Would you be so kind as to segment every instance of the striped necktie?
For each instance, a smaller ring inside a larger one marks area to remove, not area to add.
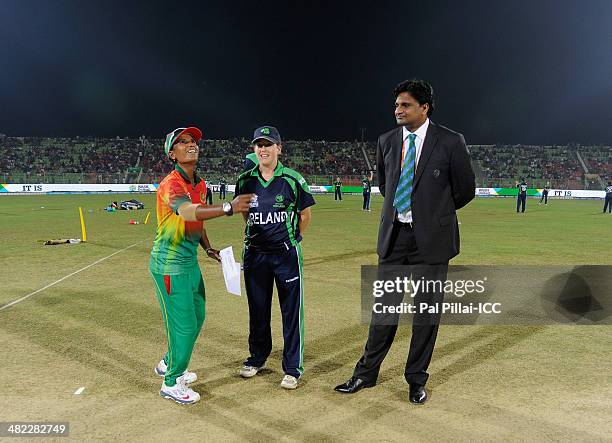
[[[407,150],[404,156],[404,160],[398,184],[396,189],[394,201],[393,205],[399,213],[404,213],[411,208],[411,199],[415,167],[416,150],[415,139],[417,134],[409,134],[407,138],[409,141]]]

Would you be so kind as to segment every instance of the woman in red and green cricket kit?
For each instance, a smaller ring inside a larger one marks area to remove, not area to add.
[[[205,183],[195,172],[199,156],[199,143],[203,133],[196,127],[177,128],[165,136],[165,153],[176,167],[161,182],[157,190],[157,229],[150,260],[150,271],[155,283],[156,293],[161,309],[168,342],[168,351],[154,371],[165,378],[159,394],[163,397],[184,404],[196,403],[200,398],[199,394],[187,386],[198,378],[195,373],[187,371],[193,348],[205,320],[205,288],[197,260],[197,249],[200,244],[210,257],[220,262],[219,251],[212,248],[205,231],[203,220],[247,212],[252,195],[240,195],[230,202],[214,205],[205,205],[206,191]]]

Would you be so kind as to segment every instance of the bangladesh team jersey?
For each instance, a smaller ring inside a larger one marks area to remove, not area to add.
[[[271,252],[287,249],[301,241],[301,236],[299,230],[299,215],[301,211],[315,204],[306,182],[300,174],[278,162],[272,178],[266,182],[261,176],[258,165],[240,175],[237,182],[235,195],[254,193],[256,197],[250,206],[245,233],[245,245],[258,251]]]
[[[197,249],[201,238],[203,227],[203,221],[188,222],[178,215],[177,211],[179,206],[187,202],[196,204],[205,202],[206,192],[205,182],[195,175],[195,184],[191,183],[184,171],[177,165],[174,170],[161,181],[157,190],[157,218],[158,224],[150,260],[150,269],[154,274],[173,275],[185,273],[191,268],[197,265]]]

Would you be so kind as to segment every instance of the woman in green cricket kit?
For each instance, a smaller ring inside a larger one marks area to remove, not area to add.
[[[281,140],[277,129],[271,126],[263,126],[255,131],[252,143],[258,162],[238,178],[235,195],[256,194],[248,212],[243,214],[246,222],[244,260],[244,275],[249,307],[249,356],[239,374],[245,378],[252,378],[263,368],[272,348],[270,320],[273,286],[276,281],[283,324],[284,347],[282,365],[285,374],[280,386],[286,389],[295,389],[303,372],[304,336],[303,280],[301,243],[303,233],[311,222],[311,207],[315,202],[303,177],[295,171],[282,165],[278,158],[282,150]]]

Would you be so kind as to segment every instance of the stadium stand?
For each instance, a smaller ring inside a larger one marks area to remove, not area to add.
[[[554,188],[567,189],[600,188],[600,184],[608,179],[612,165],[611,150],[610,146],[593,146],[555,145],[547,146],[495,144],[491,145],[468,145],[476,176],[476,182],[478,187],[514,187],[516,182],[525,177],[530,187],[543,188],[547,183]],[[593,171],[586,170],[580,163],[578,151],[588,158],[592,159]],[[375,159],[375,145],[369,145],[368,157]],[[601,175],[601,180],[595,180],[588,177],[590,172]]]
[[[10,137],[0,134],[0,179],[2,183],[156,183],[166,174],[170,165],[161,152],[163,140],[143,137],[135,138],[100,138],[82,137],[66,138]],[[483,187],[514,186],[516,181],[525,178],[532,187],[543,187],[547,182],[552,187],[573,189],[599,188],[600,184],[612,178],[612,149],[608,146],[553,145],[549,146],[497,145],[473,145],[469,147],[477,177],[477,185]],[[312,184],[330,184],[334,177],[340,176],[346,185],[358,185],[369,170],[369,164],[374,165],[376,144],[371,142],[323,141],[310,140],[296,141],[285,141],[282,157],[283,163],[302,172]],[[249,140],[236,138],[228,140],[204,140],[200,143],[201,151],[200,172],[206,179],[215,182],[222,178],[232,182],[242,170],[245,155],[250,151]]]
[[[530,186],[543,187],[547,182],[553,187],[574,189],[579,188],[584,172],[576,155],[575,149],[567,146],[489,145],[473,145],[469,147],[472,160],[475,165],[475,170],[479,171],[478,182],[481,187],[514,187],[515,182],[525,178]]]
[[[599,175],[603,178],[605,177],[609,178],[612,177],[612,150],[610,146],[598,146],[586,147],[580,146],[578,151],[586,164],[589,174],[595,174]]]

